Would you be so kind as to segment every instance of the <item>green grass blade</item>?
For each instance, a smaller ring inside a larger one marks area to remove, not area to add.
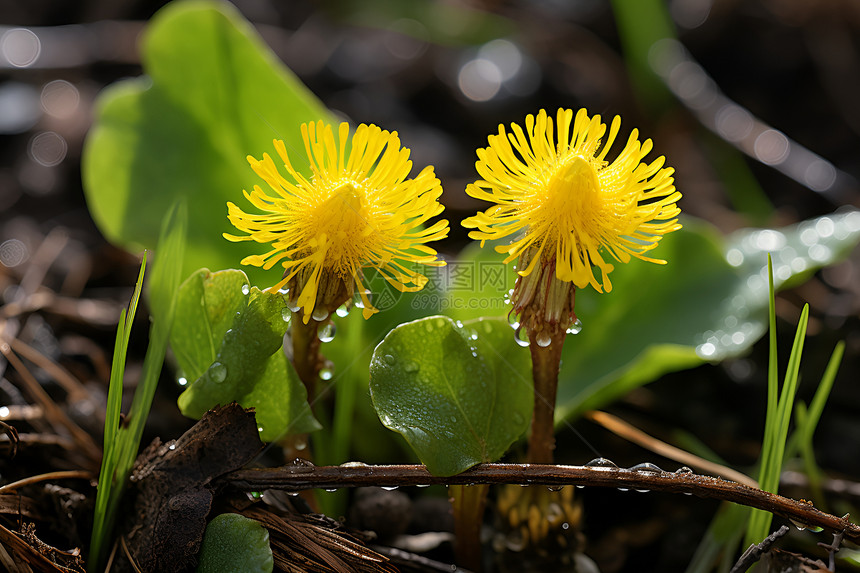
[[[805,305],[800,317],[781,392],[775,389],[777,377],[775,318],[772,278],[771,273],[770,307],[771,335],[770,339],[771,345],[768,379],[768,404],[759,480],[760,489],[770,492],[777,492],[785,454],[787,436],[799,378],[799,370],[808,321],[809,307]],[[753,510],[748,525],[744,546],[759,542],[770,533],[772,514],[761,510]]]
[[[117,336],[119,345],[112,364],[111,383],[108,410],[106,417],[106,447],[99,484],[88,570],[93,573],[99,571],[104,561],[127,480],[136,457],[145,424],[155,392],[166,352],[173,315],[175,294],[180,284],[182,262],[185,244],[187,214],[184,203],[176,203],[164,221],[159,241],[157,256],[150,279],[150,302],[152,321],[149,343],[126,427],[119,427],[119,409],[126,354],[131,326],[139,298],[143,275],[142,269],[128,314],[121,318]]]
[[[125,308],[121,313],[117,329],[109,386],[105,420],[103,455],[99,478],[95,505],[90,553],[92,563],[97,563],[103,559],[109,532],[113,530],[113,514],[108,511],[111,498],[115,497],[118,441],[125,361],[130,337],[130,332],[143,286],[147,257],[145,252],[139,274],[127,313]]]

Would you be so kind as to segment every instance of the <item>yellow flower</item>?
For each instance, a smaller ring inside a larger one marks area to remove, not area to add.
[[[673,185],[673,168],[664,168],[663,156],[647,164],[641,162],[653,147],[650,139],[640,143],[635,128],[620,154],[610,163],[605,159],[620,127],[620,118],[615,116],[604,142],[607,129],[599,115],[589,118],[585,109],[580,109],[574,120],[572,110],[558,109],[555,128],[544,110],[526,117],[525,130],[513,123],[509,134],[501,124],[498,134],[488,137],[489,146],[478,150],[477,171],[482,178],[466,188],[470,196],[497,204],[463,221],[464,227],[476,229],[468,235],[481,242],[516,235],[512,243],[495,247],[497,251],[507,253],[506,263],[522,256],[519,275],[526,277],[538,264],[555,266],[555,278],[582,288],[589,284],[599,292],[612,290],[609,274],[614,267],[610,260],[626,263],[633,257],[660,264],[666,262],[646,256],[666,233],[679,229],[677,202],[681,196]],[[595,277],[594,266],[600,270],[600,280]]]
[[[270,289],[275,290],[288,286],[291,303],[303,309],[306,324],[316,308],[327,314],[351,298],[356,286],[362,299],[365,319],[377,311],[367,297],[363,269],[374,268],[393,286],[402,292],[420,290],[428,279],[410,268],[412,263],[442,267],[435,250],[424,244],[447,237],[448,223],[443,219],[424,229],[423,224],[445,209],[438,201],[443,190],[429,165],[413,179],[408,179],[412,166],[407,148],[401,148],[398,133],[385,131],[374,125],[359,125],[349,143],[349,125],[341,122],[336,139],[331,126],[320,121],[301,125],[311,175],[309,179],[292,167],[283,141],[275,140],[274,146],[289,176],[282,176],[271,157],[264,152],[262,161],[248,155],[250,166],[268,185],[274,195],[265,193],[258,185],[244,195],[262,214],[250,214],[228,201],[228,219],[247,236],[222,235],[230,241],[252,241],[271,244],[271,250],[264,254],[245,257],[241,263],[269,269],[280,261],[285,270],[283,278]]]

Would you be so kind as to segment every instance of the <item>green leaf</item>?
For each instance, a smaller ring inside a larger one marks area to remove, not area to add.
[[[189,218],[187,248],[182,277],[201,267],[220,269],[235,267],[246,255],[264,252],[264,246],[247,243],[229,243],[220,235],[232,229],[227,219],[226,201],[243,202],[242,191],[260,182],[247,163],[246,155],[273,154],[272,139],[283,139],[288,149],[304,150],[299,128],[300,123],[318,120],[331,121],[331,115],[267,47],[249,24],[229,2],[194,1],[171,3],[154,16],[142,44],[143,67],[149,76],[116,83],[101,94],[95,121],[86,141],[82,166],[85,192],[90,212],[103,234],[111,241],[133,251],[154,246],[160,221],[177,197],[187,197]],[[254,284],[269,285],[279,278],[253,267],[249,272]],[[301,171],[303,162],[297,158],[293,163]]]
[[[206,527],[199,555],[198,573],[223,573],[237,571],[252,573],[272,573],[274,566],[273,554],[269,542],[269,533],[258,521],[234,513],[226,513],[215,516]]]
[[[370,391],[373,402],[382,423],[404,437],[431,472],[437,475],[454,475],[478,463],[496,461],[526,430],[530,420],[533,401],[529,353],[514,342],[506,322],[499,319],[482,319],[458,324],[446,317],[436,316],[400,325],[391,331],[375,350],[371,365]]]
[[[231,269],[213,273],[205,269],[199,269],[181,285],[177,298],[177,318],[171,334],[171,345],[182,376],[195,381],[216,360],[220,347],[220,342],[233,325],[236,315],[247,307],[249,287],[247,276],[241,271]]]
[[[171,336],[171,344],[183,375],[194,381],[178,398],[179,407],[184,415],[197,418],[216,405],[235,401],[247,408],[254,407],[263,441],[274,441],[286,433],[302,433],[320,429],[307,404],[306,390],[281,350],[290,314],[283,297],[276,293],[262,292],[255,287],[249,289],[247,277],[241,271],[231,270],[213,273],[202,268],[188,278],[179,289],[176,326]]]

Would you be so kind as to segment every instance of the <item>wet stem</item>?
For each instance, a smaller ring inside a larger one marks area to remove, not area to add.
[[[554,434],[554,411],[556,399],[561,353],[566,335],[563,331],[552,337],[550,344],[544,347],[539,346],[533,333],[529,334],[530,342],[529,346],[533,365],[534,395],[534,407],[528,448],[527,461],[534,464],[551,464],[553,460],[553,452],[555,447]]]
[[[322,366],[322,358],[320,354],[320,341],[318,335],[318,330],[320,323],[312,318],[305,325],[301,312],[294,312],[292,316],[290,333],[293,347],[293,364],[300,379],[306,387],[308,402],[313,405],[316,395],[316,386],[319,372]]]

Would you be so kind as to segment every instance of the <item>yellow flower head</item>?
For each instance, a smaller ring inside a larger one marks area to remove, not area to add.
[[[247,156],[251,166],[275,194],[268,194],[256,185],[251,193],[244,191],[245,198],[265,214],[250,214],[228,201],[228,219],[247,236],[223,235],[229,241],[252,241],[271,244],[271,250],[264,254],[245,257],[241,263],[269,269],[280,261],[285,270],[283,279],[271,288],[276,290],[289,285],[291,302],[303,310],[306,324],[317,306],[328,313],[351,297],[356,286],[362,299],[365,319],[377,311],[368,300],[362,269],[374,268],[393,286],[402,292],[420,290],[428,279],[410,268],[411,263],[442,267],[435,250],[424,244],[448,236],[448,223],[443,219],[424,229],[423,224],[444,210],[438,199],[443,191],[432,167],[426,167],[413,179],[407,179],[412,167],[408,149],[401,148],[398,133],[385,131],[374,125],[359,125],[349,143],[349,125],[341,122],[336,139],[331,126],[320,121],[301,125],[311,175],[309,179],[292,167],[283,141],[275,140],[274,145],[289,177],[282,176],[271,157],[264,152],[262,160]]]
[[[463,221],[464,227],[476,229],[468,235],[481,242],[516,235],[512,243],[495,248],[507,254],[506,263],[524,254],[521,276],[530,274],[537,263],[554,265],[557,279],[573,283],[578,289],[590,284],[599,292],[612,290],[609,275],[614,267],[608,259],[626,263],[633,257],[660,264],[666,262],[645,256],[666,233],[679,229],[677,202],[681,196],[673,185],[673,168],[664,168],[663,156],[647,164],[641,162],[653,147],[650,139],[640,143],[635,128],[620,154],[610,163],[605,159],[620,127],[620,117],[614,117],[608,132],[599,115],[590,118],[583,108],[574,117],[572,110],[558,109],[555,126],[544,110],[526,117],[525,130],[513,123],[509,134],[501,124],[498,134],[488,137],[489,146],[478,150],[477,170],[482,178],[465,189],[470,196],[497,204]],[[594,266],[600,269],[600,280],[595,277]]]

